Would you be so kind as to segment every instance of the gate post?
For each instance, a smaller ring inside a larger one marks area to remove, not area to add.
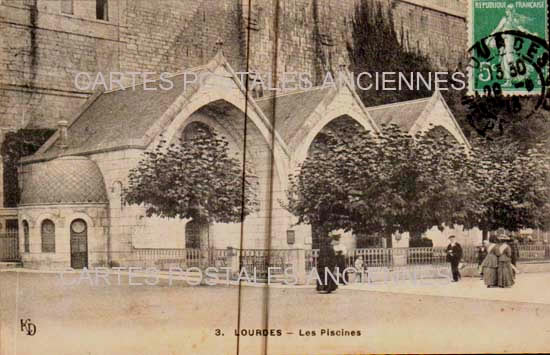
[[[4,188],[3,169],[4,165],[3,160],[3,158],[0,154],[0,208],[1,210],[4,206]],[[2,145],[3,139],[3,135],[1,131],[0,132],[0,148]]]
[[[230,277],[235,277],[240,274],[238,273],[240,272],[239,268],[240,256],[241,250],[237,249],[231,248],[229,253],[228,256],[228,263],[227,263],[231,273]]]
[[[306,282],[306,264],[305,249],[296,249],[291,251],[291,261],[293,269],[294,276],[296,276],[298,286],[299,285],[304,285]]]

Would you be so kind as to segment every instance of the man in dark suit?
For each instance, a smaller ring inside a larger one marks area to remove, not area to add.
[[[459,264],[462,258],[462,249],[459,243],[457,243],[454,234],[449,237],[450,242],[446,250],[446,258],[447,262],[450,262],[451,266],[452,274],[453,278],[452,282],[458,282],[461,277],[459,270]]]

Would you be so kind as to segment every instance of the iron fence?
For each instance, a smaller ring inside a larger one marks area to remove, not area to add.
[[[233,263],[241,264],[240,269],[245,269],[249,276],[253,278],[254,272],[259,279],[267,276],[268,268],[272,268],[271,274],[283,273],[285,269],[292,266],[291,253],[294,251],[286,249],[241,249],[179,249],[143,248],[135,248],[130,252],[115,252],[111,253],[111,258],[114,262],[114,266],[131,267],[138,267],[144,269],[153,268],[164,271],[177,268],[186,269],[192,267],[208,266],[218,268],[221,273],[221,268],[231,267]]]
[[[200,255],[200,250],[196,249],[182,249],[160,248],[135,248],[128,252],[111,252],[112,266],[119,267],[132,267],[146,269],[153,268],[159,270],[168,270],[171,268],[187,268],[199,265]]]
[[[550,259],[550,244],[518,244],[519,258],[520,261],[539,260]]]
[[[244,249],[240,250],[237,250],[239,258],[240,270],[245,269],[249,276],[255,275],[259,278],[267,278],[268,272],[268,268],[272,268],[269,272],[274,275],[283,273],[285,269],[292,267],[291,253],[295,251],[287,249],[273,249],[269,250],[261,249]]]
[[[5,262],[11,262],[20,260],[19,248],[18,229],[9,229],[4,233],[0,233],[0,261]]]
[[[356,260],[360,255],[363,259],[365,267],[393,267],[397,265],[442,265],[447,263],[446,258],[446,247],[422,247],[418,248],[368,248],[351,250],[346,257],[346,267],[353,267]],[[542,244],[538,245],[519,245],[519,261],[540,260],[550,260],[550,244]],[[479,248],[475,246],[464,246],[463,252],[462,262],[468,265],[477,265],[479,261]],[[308,271],[317,266],[319,251],[318,249],[306,250],[306,270]]]
[[[393,250],[388,248],[367,248],[365,249],[355,249],[355,250],[352,256],[353,260],[348,260],[348,265],[353,266],[356,258],[361,256],[366,267],[382,267],[391,265],[393,256],[392,253]]]
[[[297,250],[287,249],[204,249],[136,248],[129,251],[120,252],[112,251],[108,254],[103,252],[104,258],[93,257],[94,260],[110,260],[110,267],[135,267],[144,269],[153,268],[160,270],[169,270],[173,268],[187,269],[191,267],[198,267],[205,266],[219,268],[228,267],[235,271],[244,269],[251,278],[255,273],[258,278],[267,278],[268,268],[272,268],[270,272],[274,275],[283,273],[285,269],[296,266],[299,254]],[[357,258],[362,256],[365,267],[389,267],[412,265],[442,265],[446,263],[446,247],[426,247],[422,248],[367,248],[350,250],[346,256],[346,267],[353,267]],[[19,261],[19,247],[17,231],[12,231],[0,235],[0,261]],[[550,245],[545,244],[518,245],[520,262],[550,260]],[[464,246],[462,261],[469,265],[478,265],[479,248],[473,246]],[[317,267],[319,255],[319,249],[305,250],[305,268],[307,272]],[[95,252],[89,252],[91,258]]]
[[[305,250],[305,261],[306,265],[305,266],[307,272],[317,267],[317,264],[319,255],[319,251],[320,250],[316,249]]]

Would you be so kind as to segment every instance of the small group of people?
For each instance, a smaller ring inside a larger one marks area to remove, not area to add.
[[[507,235],[502,235],[498,237],[493,236],[484,242],[478,253],[478,265],[481,276],[487,288],[496,287],[506,288],[514,286],[515,276],[518,272],[516,264],[519,254],[517,242]],[[327,245],[321,246],[317,266],[317,273],[324,282],[317,282],[317,292],[330,293],[337,289],[339,284],[348,284],[348,274],[343,272],[346,268],[346,261],[347,252],[345,246],[339,243],[340,235],[335,235],[323,239]],[[446,249],[446,260],[450,263],[452,272],[452,282],[458,282],[461,278],[460,270],[464,264],[462,263],[463,249],[452,234],[449,238],[449,244]],[[355,261],[356,280],[362,282],[362,276],[366,268],[363,260],[360,255]],[[331,277],[324,278],[327,269],[333,272],[338,269],[336,281]]]
[[[516,273],[517,273],[516,262],[519,252],[516,244],[511,237],[504,235],[497,237],[493,236],[487,240],[483,240],[483,246],[479,249],[478,262],[481,276],[484,281],[485,285],[489,288],[493,287],[508,288],[513,286]]]

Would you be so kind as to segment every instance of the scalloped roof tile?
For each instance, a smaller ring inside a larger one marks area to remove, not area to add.
[[[37,163],[31,165],[23,172],[23,186],[20,205],[39,205],[46,204],[50,205],[80,203],[108,203],[107,194],[103,176],[98,166],[93,161],[86,157],[76,156],[68,156],[45,162]]]

